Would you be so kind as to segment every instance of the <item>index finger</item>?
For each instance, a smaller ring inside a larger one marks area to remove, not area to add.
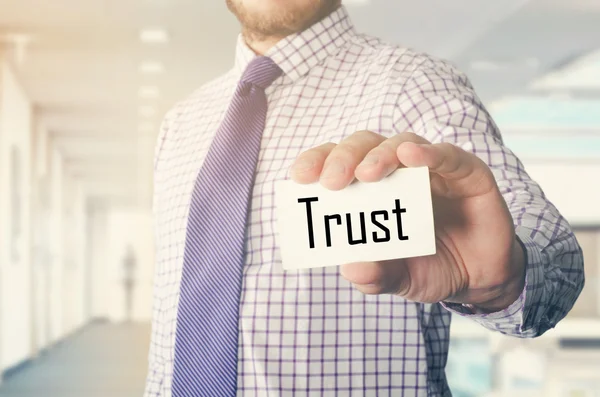
[[[337,145],[333,143],[326,143],[319,146],[301,153],[294,162],[291,168],[291,179],[297,183],[304,184],[309,184],[318,181],[325,161],[331,152]]]

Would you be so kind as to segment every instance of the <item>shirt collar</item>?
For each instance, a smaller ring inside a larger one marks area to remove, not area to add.
[[[286,76],[293,81],[300,79],[327,57],[336,53],[356,32],[345,7],[341,6],[327,17],[302,32],[291,35],[281,40],[265,54],[273,60],[283,71]],[[235,65],[235,69],[241,76],[249,63],[257,55],[246,44],[240,33],[237,42]]]

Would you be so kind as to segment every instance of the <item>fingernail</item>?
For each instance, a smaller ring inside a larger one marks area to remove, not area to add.
[[[340,161],[333,161],[327,165],[323,172],[321,176],[321,178],[326,179],[339,177],[339,176],[344,174],[345,172],[345,165]]]
[[[368,155],[361,163],[360,165],[361,167],[366,166],[371,166],[376,165],[379,161],[379,157],[375,155]]]

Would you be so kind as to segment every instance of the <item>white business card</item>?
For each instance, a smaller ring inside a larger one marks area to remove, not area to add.
[[[281,251],[283,269],[290,270],[342,265],[348,263],[386,260],[431,255],[436,253],[433,212],[428,167],[399,169],[382,181],[374,183],[354,183],[341,191],[330,191],[318,184],[301,185],[289,180],[277,182],[276,193],[278,241]]]

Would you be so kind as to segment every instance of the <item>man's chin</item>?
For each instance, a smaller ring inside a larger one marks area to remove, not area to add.
[[[328,2],[316,1],[311,5],[302,7],[294,7],[293,4],[285,0],[228,0],[228,4],[230,9],[237,17],[242,25],[243,30],[248,34],[257,37],[283,37],[304,30],[333,11],[331,5],[327,6]]]

